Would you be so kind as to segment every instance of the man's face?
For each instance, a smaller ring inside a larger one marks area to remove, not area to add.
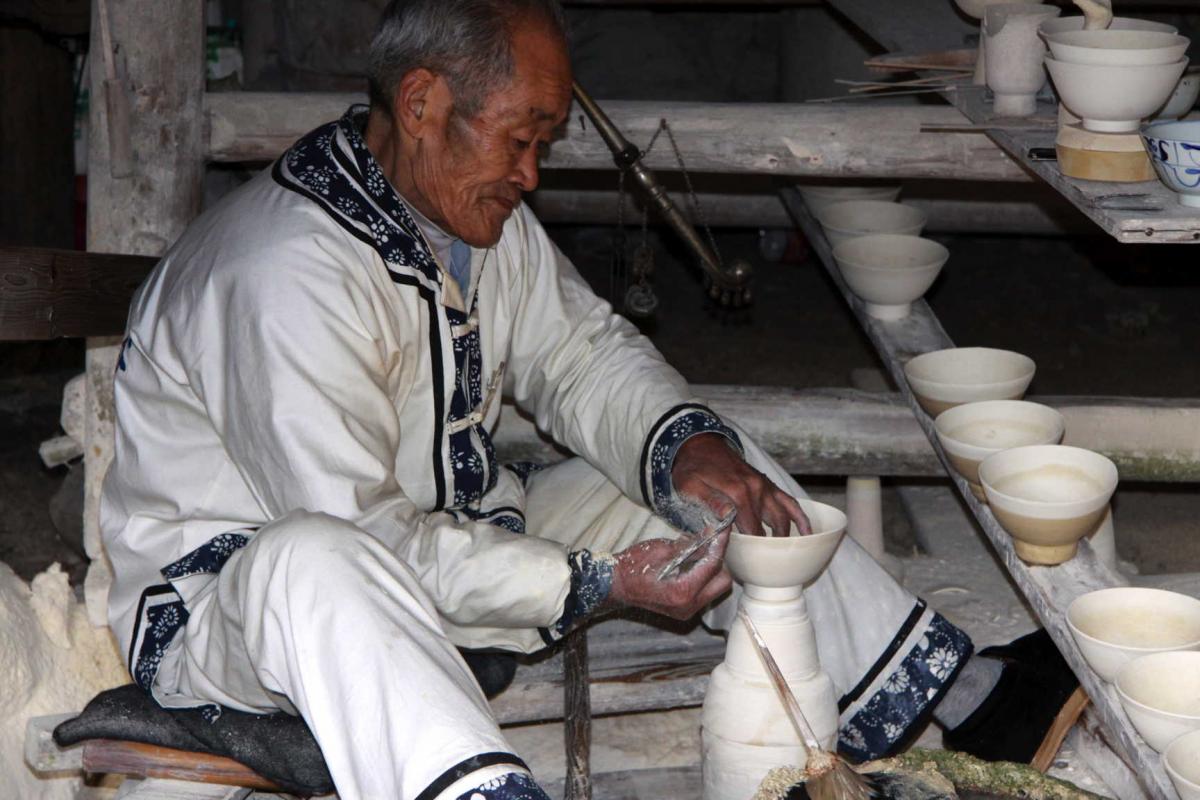
[[[516,31],[511,44],[515,70],[509,84],[493,92],[475,118],[465,119],[455,112],[448,113],[441,124],[420,142],[414,165],[413,181],[433,212],[432,220],[473,247],[490,247],[498,241],[504,224],[520,200],[522,192],[535,190],[538,182],[538,157],[568,113],[571,96],[571,76],[567,54],[559,41],[540,26],[526,26]]]

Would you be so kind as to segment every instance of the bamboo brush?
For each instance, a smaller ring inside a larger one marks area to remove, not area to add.
[[[775,689],[800,740],[806,755],[804,787],[811,800],[871,800],[881,795],[871,780],[855,771],[837,755],[823,750],[760,632],[743,607],[739,607],[739,616],[747,628]]]

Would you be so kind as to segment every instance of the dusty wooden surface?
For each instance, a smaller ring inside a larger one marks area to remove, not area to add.
[[[866,105],[859,107],[795,104],[761,104],[624,101],[600,99],[604,109],[632,142],[644,148],[665,116],[673,129],[688,169],[697,172],[878,179],[923,178],[1025,182],[1029,176],[983,135],[921,132],[922,123],[963,124],[966,119],[953,108]],[[304,133],[341,115],[359,96],[332,93],[208,93],[205,104],[209,134],[207,154],[211,160],[225,162],[272,160]],[[581,110],[573,106],[563,138],[553,144],[543,166],[546,170],[613,169],[611,154]],[[654,170],[675,171],[678,165],[667,141],[657,144],[645,162]]]
[[[1019,560],[1010,539],[987,506],[976,499],[965,480],[952,469],[936,438],[932,420],[919,407],[904,378],[903,365],[916,354],[954,346],[923,299],[914,302],[909,317],[888,323],[867,316],[863,302],[849,290],[840,274],[825,235],[795,189],[784,190],[785,203],[880,354],[895,383],[901,386],[910,408],[965,502],[1016,584],[1093,701],[1095,713],[1112,736],[1113,742],[1138,769],[1139,779],[1148,795],[1159,800],[1173,800],[1176,796],[1159,758],[1136,732],[1121,707],[1115,690],[1092,671],[1079,651],[1066,624],[1065,612],[1073,598],[1096,589],[1128,584],[1125,578],[1101,562],[1086,541],[1081,542],[1077,557],[1055,567],[1032,567]]]
[[[591,715],[588,646],[588,634],[586,630],[578,630],[569,635],[565,643],[563,655],[566,769],[565,786],[567,800],[592,800],[592,793],[590,761],[591,745]]]
[[[85,771],[157,778],[276,791],[278,787],[238,762],[227,758],[126,741],[95,739],[83,743],[82,763]]]

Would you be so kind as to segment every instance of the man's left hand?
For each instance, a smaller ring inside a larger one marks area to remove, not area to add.
[[[676,491],[702,503],[718,513],[732,502],[737,510],[735,524],[742,533],[750,535],[768,535],[763,525],[769,526],[771,535],[786,536],[794,523],[801,535],[812,533],[810,522],[797,501],[746,462],[727,442],[725,437],[715,433],[705,433],[691,437],[677,451],[672,469],[672,479]]]

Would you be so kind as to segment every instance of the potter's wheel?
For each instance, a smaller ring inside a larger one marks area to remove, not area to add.
[[[1156,177],[1140,137],[1137,133],[1103,133],[1085,130],[1079,123],[1060,126],[1056,142],[1056,149],[1060,171],[1066,176],[1080,179],[1119,182],[1153,181]]]

